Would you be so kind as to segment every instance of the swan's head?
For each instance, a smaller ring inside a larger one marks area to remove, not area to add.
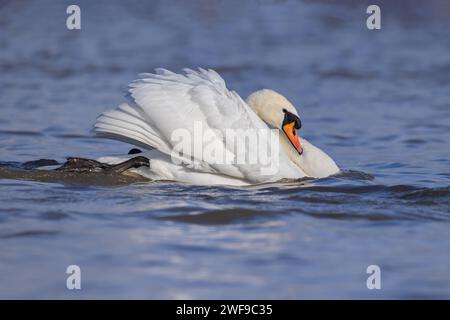
[[[301,127],[301,121],[295,108],[284,96],[270,89],[262,89],[251,94],[247,99],[247,103],[260,118],[270,125],[279,129],[284,133],[296,151],[301,155],[303,152],[303,148],[299,140],[298,131]]]

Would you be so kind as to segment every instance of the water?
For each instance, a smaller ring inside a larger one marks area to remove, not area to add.
[[[185,3],[130,1],[78,1],[82,11],[82,31],[68,31],[65,27],[67,1],[0,1],[0,161],[20,163],[45,157],[62,162],[68,155],[91,158],[122,154],[132,147],[123,143],[93,138],[90,130],[98,114],[121,103],[125,86],[138,75],[159,66],[177,70],[183,67],[212,67],[224,77],[229,87],[244,96],[265,86],[283,92],[299,109],[303,124],[301,134],[330,154],[345,171],[341,175],[316,181],[288,182],[242,188],[191,186],[171,182],[101,183],[68,179],[55,182],[0,179],[0,298],[450,298],[450,111],[449,100],[450,70],[450,5],[442,0],[418,4],[411,1],[382,2],[382,31],[370,31],[365,28],[367,2],[246,1],[192,1]],[[82,269],[82,291],[67,291],[65,268],[74,263]],[[366,267],[373,264],[380,265],[382,290],[366,289]]]

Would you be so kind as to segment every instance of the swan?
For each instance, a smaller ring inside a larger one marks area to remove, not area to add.
[[[283,179],[297,179],[305,177],[320,178],[339,173],[339,168],[331,157],[298,134],[301,124],[299,114],[290,101],[280,94],[270,89],[262,89],[251,94],[245,101],[234,91],[228,90],[222,77],[212,69],[183,69],[183,73],[177,73],[157,67],[154,73],[145,73],[129,85],[126,102],[113,109],[102,113],[95,122],[94,131],[97,136],[126,142],[145,149],[141,155],[149,159],[149,166],[131,169],[136,173],[153,180],[168,180],[200,185],[228,185],[239,186],[277,181]],[[257,161],[261,155],[257,149],[262,147],[267,147],[270,160],[263,163],[275,170],[263,170],[262,162],[235,161],[240,156],[256,154]],[[202,157],[202,151],[212,147],[219,154],[226,154],[234,161],[228,162],[215,161],[210,156]],[[210,132],[209,144],[200,144],[200,150],[195,150],[197,126]],[[180,147],[174,139],[174,132],[179,132],[178,138],[188,134],[191,138],[186,145],[195,147],[177,153],[173,151]],[[98,161],[114,164],[131,159],[129,155],[121,157],[101,157]],[[270,133],[261,138],[257,143],[245,143],[250,138],[262,131]],[[229,131],[235,134],[233,142],[225,140]],[[245,149],[234,148],[239,142]],[[245,129],[246,134],[240,134]]]

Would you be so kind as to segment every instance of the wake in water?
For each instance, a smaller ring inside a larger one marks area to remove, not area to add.
[[[373,175],[363,172],[351,170],[343,170],[339,174],[320,179],[306,178],[253,185],[245,187],[230,187],[232,188],[249,192],[249,202],[258,201],[260,194],[268,194],[273,197],[281,198],[285,204],[294,203],[307,203],[314,206],[307,209],[297,205],[291,213],[298,213],[316,218],[348,220],[387,221],[410,220],[450,220],[450,186],[445,187],[429,188],[410,185],[387,185],[376,183]],[[147,183],[152,181],[135,173],[131,169],[149,165],[149,159],[141,156],[137,156],[124,162],[114,165],[99,162],[95,160],[80,158],[69,158],[63,165],[54,160],[44,159],[22,163],[12,162],[0,162],[0,179],[27,180],[31,181],[61,183],[69,185],[100,186],[125,186],[137,183]],[[242,207],[196,214],[161,217],[172,221],[197,224],[228,224],[250,219],[263,219],[280,213],[276,211],[254,210],[253,204],[250,208]],[[188,190],[195,193],[198,188],[204,188],[227,192],[228,186],[199,186],[189,185]]]
[[[157,216],[152,218],[173,222],[204,225],[240,224],[250,220],[272,221],[274,217],[287,214],[292,215],[298,214],[316,219],[351,221],[364,221],[382,223],[395,223],[401,221],[448,221],[450,217],[450,186],[444,187],[429,188],[405,184],[389,185],[377,183],[373,175],[363,172],[351,170],[343,170],[339,174],[320,179],[304,178],[297,180],[287,180],[241,187],[188,185],[166,181],[158,181],[159,186],[157,189],[163,192],[168,188],[181,188],[177,193],[177,198],[187,197],[191,199],[193,195],[201,200],[204,193],[208,198],[211,191],[222,195],[241,191],[245,196],[245,200],[227,202],[227,206],[220,210],[202,210],[195,212]],[[42,182],[62,183],[66,185],[99,186],[103,187],[130,186],[136,183],[147,183],[152,181],[137,174],[130,169],[149,165],[149,160],[141,155],[118,164],[110,165],[89,159],[77,158],[69,158],[63,165],[54,160],[42,159],[23,163],[11,162],[0,162],[0,179],[28,180]],[[288,208],[290,210],[260,206],[268,197]],[[168,191],[167,197],[174,192]]]

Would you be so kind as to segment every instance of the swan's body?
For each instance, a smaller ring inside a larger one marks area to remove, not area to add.
[[[308,176],[318,178],[337,173],[339,169],[333,160],[322,151],[304,139],[298,137],[297,130],[300,126],[297,111],[287,99],[275,92],[267,89],[255,92],[245,102],[233,91],[228,90],[223,79],[213,70],[185,70],[185,74],[178,74],[162,69],[157,69],[155,74],[143,74],[141,79],[131,83],[129,91],[129,102],[121,105],[116,109],[105,112],[97,119],[95,130],[98,135],[131,143],[146,149],[142,155],[150,159],[150,167],[135,169],[137,173],[155,180],[171,180],[196,184],[244,185],[275,181],[282,179],[296,179]],[[259,159],[257,164],[248,161],[244,163],[227,163],[215,162],[195,150],[195,140],[198,124],[204,131],[215,130],[206,145],[212,146],[220,154],[230,155],[234,159],[239,159],[243,152],[260,156],[258,147],[267,146],[272,155],[277,155],[276,170],[262,171]],[[243,143],[245,150],[237,150],[225,137],[228,132],[269,130],[268,124],[280,130],[270,134],[255,144],[245,143],[247,137],[236,135],[235,144]],[[174,132],[181,129],[193,137],[193,150],[173,155],[177,145],[173,138]],[[122,158],[101,158],[102,162],[117,163],[131,157],[127,156]],[[279,144],[278,150],[273,148],[271,143],[276,139]]]

